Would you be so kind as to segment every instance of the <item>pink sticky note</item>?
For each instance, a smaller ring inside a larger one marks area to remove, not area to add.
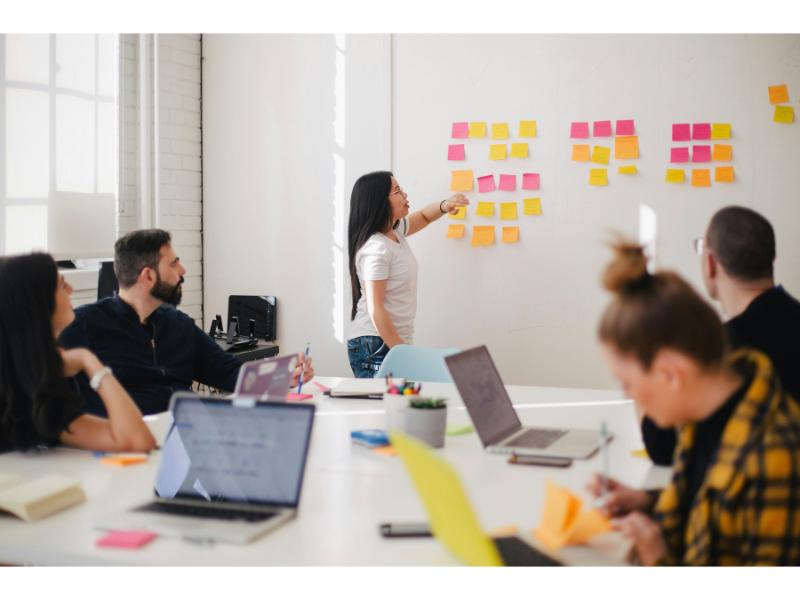
[[[287,393],[286,400],[289,401],[300,401],[310,399],[314,396],[310,394],[304,394],[300,393],[300,394],[292,392],[293,393]]]
[[[610,137],[612,134],[611,120],[607,120],[605,121],[595,121],[593,124],[593,137]]]
[[[96,541],[97,547],[104,547],[136,549],[147,544],[155,538],[157,534],[147,531],[110,531],[108,534]]]
[[[457,122],[452,124],[452,138],[468,138],[469,130],[468,122]]]
[[[457,161],[465,160],[465,149],[464,144],[456,144],[448,146],[448,160]]]
[[[478,191],[482,193],[493,192],[496,188],[495,181],[493,175],[486,175],[477,178],[478,184]]]
[[[505,191],[512,191],[516,190],[516,175],[504,174],[499,175],[499,189]]]
[[[689,148],[681,147],[676,148],[672,148],[670,155],[670,163],[682,163],[689,162],[690,157]]]
[[[589,138],[589,122],[573,122],[571,125],[571,129],[570,138]]]
[[[634,120],[630,119],[626,120],[616,120],[616,135],[634,135],[635,129]]]
[[[696,123],[692,125],[692,138],[699,140],[707,140],[711,138],[711,123]]]
[[[522,189],[529,190],[539,190],[540,186],[540,175],[537,173],[523,173]]]
[[[694,145],[692,151],[692,162],[711,162],[711,146],[705,145]]]
[[[684,124],[673,124],[672,129],[672,141],[687,141],[691,139],[691,131],[690,124],[686,123]]]

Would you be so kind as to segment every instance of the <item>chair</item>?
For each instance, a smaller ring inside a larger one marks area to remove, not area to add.
[[[382,364],[375,377],[384,377],[391,373],[393,377],[398,377],[417,381],[452,383],[452,379],[444,361],[444,357],[460,352],[455,348],[430,348],[403,344],[392,347],[385,357]]]

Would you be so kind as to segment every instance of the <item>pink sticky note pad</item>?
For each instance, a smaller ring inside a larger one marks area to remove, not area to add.
[[[310,394],[287,393],[286,398],[287,401],[300,401],[310,399],[314,397]]]
[[[540,187],[540,175],[537,173],[523,173],[522,189],[529,190],[538,190]]]
[[[689,148],[672,148],[670,155],[670,162],[675,163],[682,163],[689,162],[690,158]]]
[[[593,137],[610,137],[612,134],[611,120],[607,120],[605,121],[595,121],[593,124]]]
[[[711,146],[705,145],[697,145],[693,146],[692,153],[692,162],[711,162]]]
[[[589,138],[589,122],[574,122],[571,125],[570,138]]]
[[[468,122],[457,122],[452,124],[452,138],[468,138],[469,130]]]
[[[98,547],[137,549],[151,542],[156,536],[156,534],[148,531],[110,531],[108,534],[96,541]]]
[[[512,191],[516,190],[516,176],[508,174],[501,174],[499,177],[499,189],[505,191]]]
[[[465,160],[465,149],[464,144],[454,144],[448,146],[448,160],[458,161]]]
[[[634,120],[630,119],[626,120],[616,120],[616,135],[634,135],[635,131],[635,127]]]
[[[493,175],[486,175],[477,178],[478,184],[478,191],[482,193],[492,192],[496,190],[495,180]]]
[[[696,123],[692,125],[692,138],[699,140],[707,140],[711,138],[711,123]]]
[[[687,141],[691,139],[691,130],[690,126],[687,122],[686,124],[673,124],[672,129],[672,141]]]

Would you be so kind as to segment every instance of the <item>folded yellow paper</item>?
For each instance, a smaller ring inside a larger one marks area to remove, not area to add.
[[[567,545],[577,545],[584,544],[594,537],[611,530],[611,525],[608,519],[594,509],[582,511],[583,502],[567,489],[548,481],[546,485],[544,506],[540,523],[538,527],[532,533],[551,549],[557,549]]]

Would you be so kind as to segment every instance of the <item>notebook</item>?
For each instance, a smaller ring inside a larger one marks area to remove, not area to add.
[[[6,511],[26,521],[36,521],[86,500],[86,495],[78,482],[62,475],[48,475],[32,479],[10,474],[0,474],[0,511]]]

